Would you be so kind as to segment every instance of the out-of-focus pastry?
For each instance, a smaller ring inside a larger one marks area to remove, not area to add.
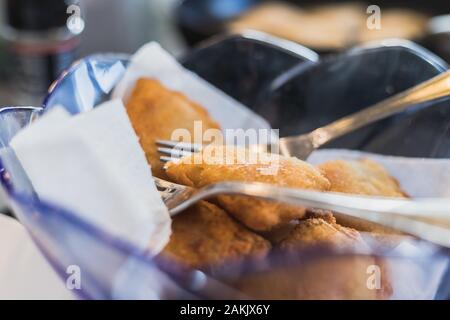
[[[140,143],[146,155],[147,160],[151,166],[153,175],[162,178],[167,178],[164,171],[155,142],[157,139],[171,140],[172,133],[177,129],[187,129],[193,137],[194,121],[202,121],[202,130],[213,129],[219,129],[219,125],[209,116],[207,111],[202,107],[189,99],[181,93],[169,90],[156,80],[152,79],[139,79],[126,105],[128,115],[135,130],[139,138]]]
[[[256,30],[268,33],[283,38],[300,43],[306,46],[327,49],[344,47],[354,41],[355,30],[358,30],[363,18],[362,13],[364,8],[356,4],[342,4],[322,6],[315,7],[313,10],[307,9],[304,10],[297,6],[285,3],[265,3],[255,7],[240,17],[230,23],[228,27],[231,32],[241,32],[247,30]]]
[[[195,205],[175,216],[172,223],[172,234],[169,242],[164,249],[161,255],[174,260],[187,267],[198,268],[216,265],[226,260],[237,259],[246,256],[263,256],[267,253],[271,246],[267,240],[249,230],[228,216],[226,212],[215,205],[205,201],[201,201]]]
[[[383,8],[380,13],[374,12],[367,12],[368,6],[360,3],[341,3],[321,4],[305,7],[279,2],[273,3],[269,2],[254,7],[228,24],[228,29],[233,32],[242,32],[246,30],[256,30],[264,32],[302,44],[308,47],[324,50],[337,50],[360,43],[389,38],[401,38],[414,40],[425,35],[428,16],[420,12],[405,8]],[[379,26],[370,27],[379,22]]]
[[[380,28],[378,29],[361,28],[358,38],[358,42],[364,42],[384,39],[389,38],[417,39],[425,35],[427,28],[427,24],[429,20],[429,17],[417,11],[404,8],[399,8],[393,9],[381,10]]]
[[[199,153],[182,158],[180,161],[168,163],[166,167],[166,173],[173,180],[178,183],[199,188],[213,183],[225,181],[260,182],[285,187],[327,191],[330,185],[329,181],[314,167],[295,158],[289,158],[272,154],[253,153],[246,149],[230,146],[210,146]],[[302,218],[305,212],[304,208],[242,196],[222,195],[217,197],[217,203],[249,228],[259,231],[267,231],[296,219]]]
[[[231,32],[242,32],[248,30],[258,30],[291,40],[296,41],[296,34],[301,30],[300,25],[301,21],[305,14],[300,8],[294,5],[283,3],[266,3],[261,5],[256,6],[228,24],[228,27]]]

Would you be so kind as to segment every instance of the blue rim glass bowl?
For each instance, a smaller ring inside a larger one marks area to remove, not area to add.
[[[128,56],[104,54],[88,57],[77,62],[52,85],[42,107],[13,107],[0,109],[0,181],[9,204],[21,222],[25,225],[44,254],[63,279],[67,279],[67,267],[77,265],[82,271],[82,288],[75,293],[84,298],[217,298],[242,298],[242,293],[198,270],[186,270],[160,258],[151,258],[144,255],[123,240],[114,237],[80,219],[73,213],[37,197],[8,143],[16,132],[28,124],[33,118],[57,105],[63,105],[73,114],[89,110],[108,99],[113,88],[121,78],[128,64]],[[319,61],[316,54],[302,46],[257,33],[215,39],[199,47],[180,60],[184,65],[263,116],[274,126],[281,129],[282,134],[298,133],[356,110],[444,71],[448,67],[440,59],[418,46],[405,41],[391,41],[352,50],[344,54]],[[450,157],[450,135],[442,129],[445,124],[450,127],[449,103],[442,102],[437,105],[402,115],[397,119],[379,123],[368,131],[362,140],[362,132],[337,142],[339,146],[375,151],[383,153],[435,157]],[[235,279],[256,274],[264,274],[261,283],[270,278],[269,274],[286,265],[301,267],[320,257],[352,257],[365,254],[356,252],[331,252],[321,249],[313,252],[306,250],[293,254],[275,252],[266,258],[266,263],[248,261],[227,264],[227,275],[218,277]],[[418,263],[423,271],[437,264],[447,263],[447,251],[424,242],[417,242],[422,251],[404,253],[390,258],[411,260]],[[414,119],[425,126],[438,116],[432,112],[440,114],[439,125],[428,125],[429,134],[423,137],[426,149],[418,150],[416,146],[410,150],[401,130],[410,134],[411,129],[407,124]],[[445,296],[449,285],[442,280],[437,297]],[[439,145],[428,146],[439,135]],[[387,260],[388,253],[376,253]],[[385,142],[384,150],[378,138]]]

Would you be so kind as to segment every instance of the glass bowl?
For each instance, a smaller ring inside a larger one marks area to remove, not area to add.
[[[445,276],[448,260],[447,250],[423,241],[411,239],[405,240],[394,250],[376,250],[370,253],[354,250],[338,251],[318,247],[289,252],[274,251],[264,258],[229,262],[208,271],[188,270],[160,257],[148,257],[125,241],[87,223],[59,205],[38,198],[9,145],[11,137],[38,115],[58,105],[64,105],[71,114],[88,111],[108,98],[113,88],[121,78],[128,64],[128,56],[103,54],[88,57],[77,62],[52,85],[42,107],[8,107],[0,109],[0,182],[9,204],[18,218],[27,228],[41,250],[58,273],[66,282],[74,265],[81,269],[81,288],[74,291],[82,298],[109,299],[246,298],[250,297],[287,299],[310,298],[447,298],[449,286]],[[299,133],[375,102],[446,70],[447,66],[440,59],[418,46],[405,41],[391,41],[353,49],[348,52],[319,61],[315,53],[301,46],[259,34],[217,38],[201,46],[181,59],[184,65],[263,116],[274,126],[279,126],[282,134]],[[369,128],[339,140],[336,144],[348,148],[368,150],[388,154],[428,157],[450,157],[450,104],[445,101],[423,109],[418,109],[375,124]],[[379,291],[369,287],[365,279],[371,275],[368,268],[388,263],[396,269],[395,278],[390,277],[389,286]],[[349,263],[359,266],[358,277],[331,277]],[[408,143],[408,136],[412,134],[418,143]],[[421,126],[422,131],[412,132],[413,126]],[[317,271],[313,278],[311,270]],[[318,289],[311,291],[311,285]]]

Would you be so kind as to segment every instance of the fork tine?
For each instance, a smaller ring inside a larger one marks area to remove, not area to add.
[[[188,151],[194,152],[198,152],[201,150],[202,146],[198,144],[192,143],[181,142],[166,140],[158,140],[157,139],[156,144],[162,147],[166,147],[178,149],[182,149]]]
[[[161,156],[160,159],[160,161],[165,163],[168,162],[174,161],[180,158],[173,158],[165,156]]]
[[[164,155],[168,155],[172,158],[180,158],[184,156],[188,156],[192,154],[192,152],[180,149],[172,148],[168,148],[158,147],[157,149],[160,153]]]

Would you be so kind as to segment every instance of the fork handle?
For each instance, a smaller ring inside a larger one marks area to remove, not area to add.
[[[402,92],[382,101],[362,110],[342,118],[323,127],[316,129],[309,134],[315,149],[332,140],[362,127],[395,114],[399,113],[419,104],[433,101],[450,96],[450,70],[435,77],[412,88]]]

